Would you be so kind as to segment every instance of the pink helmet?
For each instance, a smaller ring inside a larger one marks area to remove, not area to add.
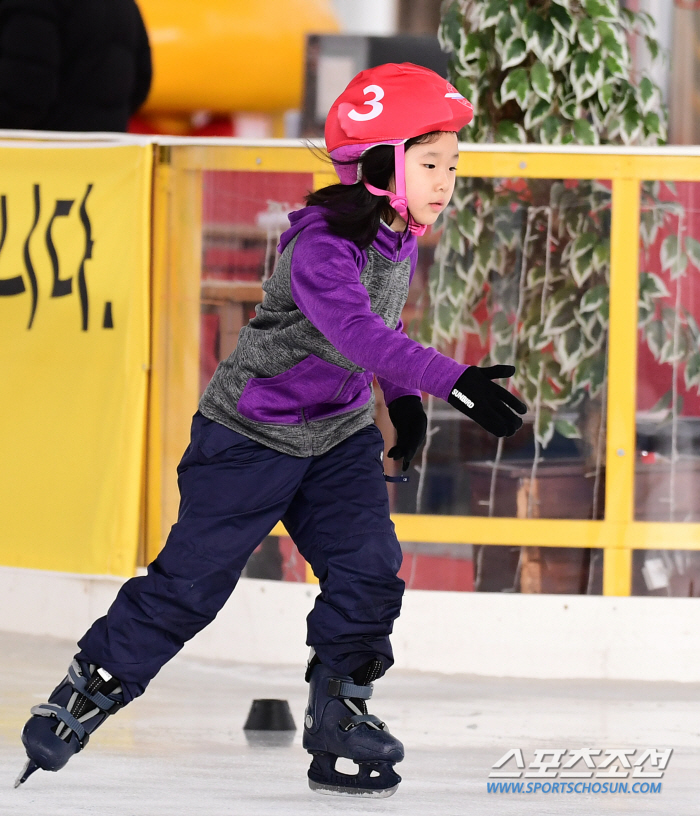
[[[410,231],[416,234],[424,234],[426,227],[415,222],[408,211],[405,184],[404,143],[409,139],[434,131],[459,131],[473,119],[472,105],[450,83],[429,69],[409,63],[389,63],[360,72],[348,85],[332,106],[326,120],[325,131],[326,146],[342,184],[353,184],[361,179],[360,161],[363,154],[374,146],[386,144],[395,146],[395,173],[396,193],[376,188],[364,181],[365,186],[372,194],[389,196],[391,206],[407,221]]]

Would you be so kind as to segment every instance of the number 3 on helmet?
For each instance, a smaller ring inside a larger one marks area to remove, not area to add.
[[[379,85],[369,85],[364,90],[365,94],[374,93],[374,98],[365,100],[365,105],[370,105],[371,109],[368,113],[360,113],[348,103],[342,103],[339,107],[339,117],[347,117],[355,121],[366,121],[378,117],[382,112],[384,108],[380,101],[384,96],[384,91]]]

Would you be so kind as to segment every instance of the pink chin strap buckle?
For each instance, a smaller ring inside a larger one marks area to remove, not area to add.
[[[408,210],[406,194],[405,177],[405,152],[404,143],[395,145],[395,175],[396,193],[375,187],[363,179],[363,184],[370,193],[379,196],[388,196],[390,205],[407,224],[409,231],[416,236],[423,236],[427,229],[427,225],[418,224]]]

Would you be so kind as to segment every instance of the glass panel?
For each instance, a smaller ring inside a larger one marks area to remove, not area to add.
[[[433,264],[420,264],[404,318],[409,334],[461,362],[480,365],[513,364],[517,369],[510,385],[529,406],[524,428],[509,440],[498,440],[439,400],[429,399],[429,439],[407,485],[398,485],[393,493],[393,509],[398,512],[553,518],[602,518],[604,511],[605,414],[611,195],[611,183],[600,181],[459,178],[452,205],[443,218]]]
[[[637,453],[635,473],[635,517],[640,520],[695,522],[700,520],[700,347],[700,213],[700,184],[692,182],[666,183],[646,182],[642,185],[640,243],[640,273],[637,420]]]
[[[633,552],[633,564],[632,595],[672,597],[700,597],[700,552],[681,550],[638,550]]]
[[[402,541],[403,561],[399,576],[405,581],[407,589],[419,589],[453,591],[474,591],[474,576],[473,547],[469,545],[449,544],[434,544]]]
[[[564,547],[515,547],[486,545],[474,547],[474,591],[507,592],[520,592],[524,594],[602,594],[603,551],[599,549]]]
[[[267,536],[256,549],[249,559],[242,573],[245,577],[273,580],[280,580],[294,582],[306,582],[306,562],[298,551],[291,538],[287,536]]]
[[[602,594],[603,550],[579,548],[480,546],[402,541],[403,561],[399,574],[409,589],[452,591],[508,592],[564,594]],[[306,582],[306,563],[288,536],[268,536],[253,553],[242,574],[246,577],[297,582]],[[700,581],[695,583],[700,593]]]
[[[439,400],[428,399],[430,437],[406,484],[390,485],[394,512],[515,517],[594,519],[604,516],[605,415],[611,194],[609,181],[499,179],[459,179],[453,201],[432,241],[436,248],[432,259],[423,252],[403,319],[411,335],[463,363],[486,365],[503,363],[517,366],[511,386],[529,406],[524,426],[512,439],[498,440]],[[477,591],[594,594],[602,593],[602,551],[576,548],[473,546],[473,588]],[[396,473],[396,464],[386,462],[387,472]],[[390,423],[384,434],[392,440]]]
[[[207,171],[203,173],[202,226],[202,305],[200,359],[200,394],[204,390],[220,360],[225,359],[235,348],[239,331],[254,314],[255,305],[262,300],[262,282],[272,273],[277,256],[276,248],[280,235],[289,225],[287,216],[289,212],[304,206],[304,196],[312,187],[313,175],[304,173],[242,172],[237,171]]]

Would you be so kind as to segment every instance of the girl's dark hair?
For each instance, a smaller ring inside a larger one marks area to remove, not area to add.
[[[369,247],[377,236],[381,218],[390,225],[396,216],[390,205],[388,196],[375,196],[368,191],[361,180],[353,184],[334,184],[308,194],[305,198],[307,206],[316,205],[326,208],[325,218],[332,233],[352,241],[362,249]],[[362,156],[361,165],[363,177],[372,185],[381,189],[388,189],[390,181],[395,172],[394,145],[380,145],[370,149]],[[441,131],[434,131],[409,139],[405,144],[405,150],[416,144],[434,142],[440,135]],[[340,163],[353,164],[356,162],[349,161]]]

